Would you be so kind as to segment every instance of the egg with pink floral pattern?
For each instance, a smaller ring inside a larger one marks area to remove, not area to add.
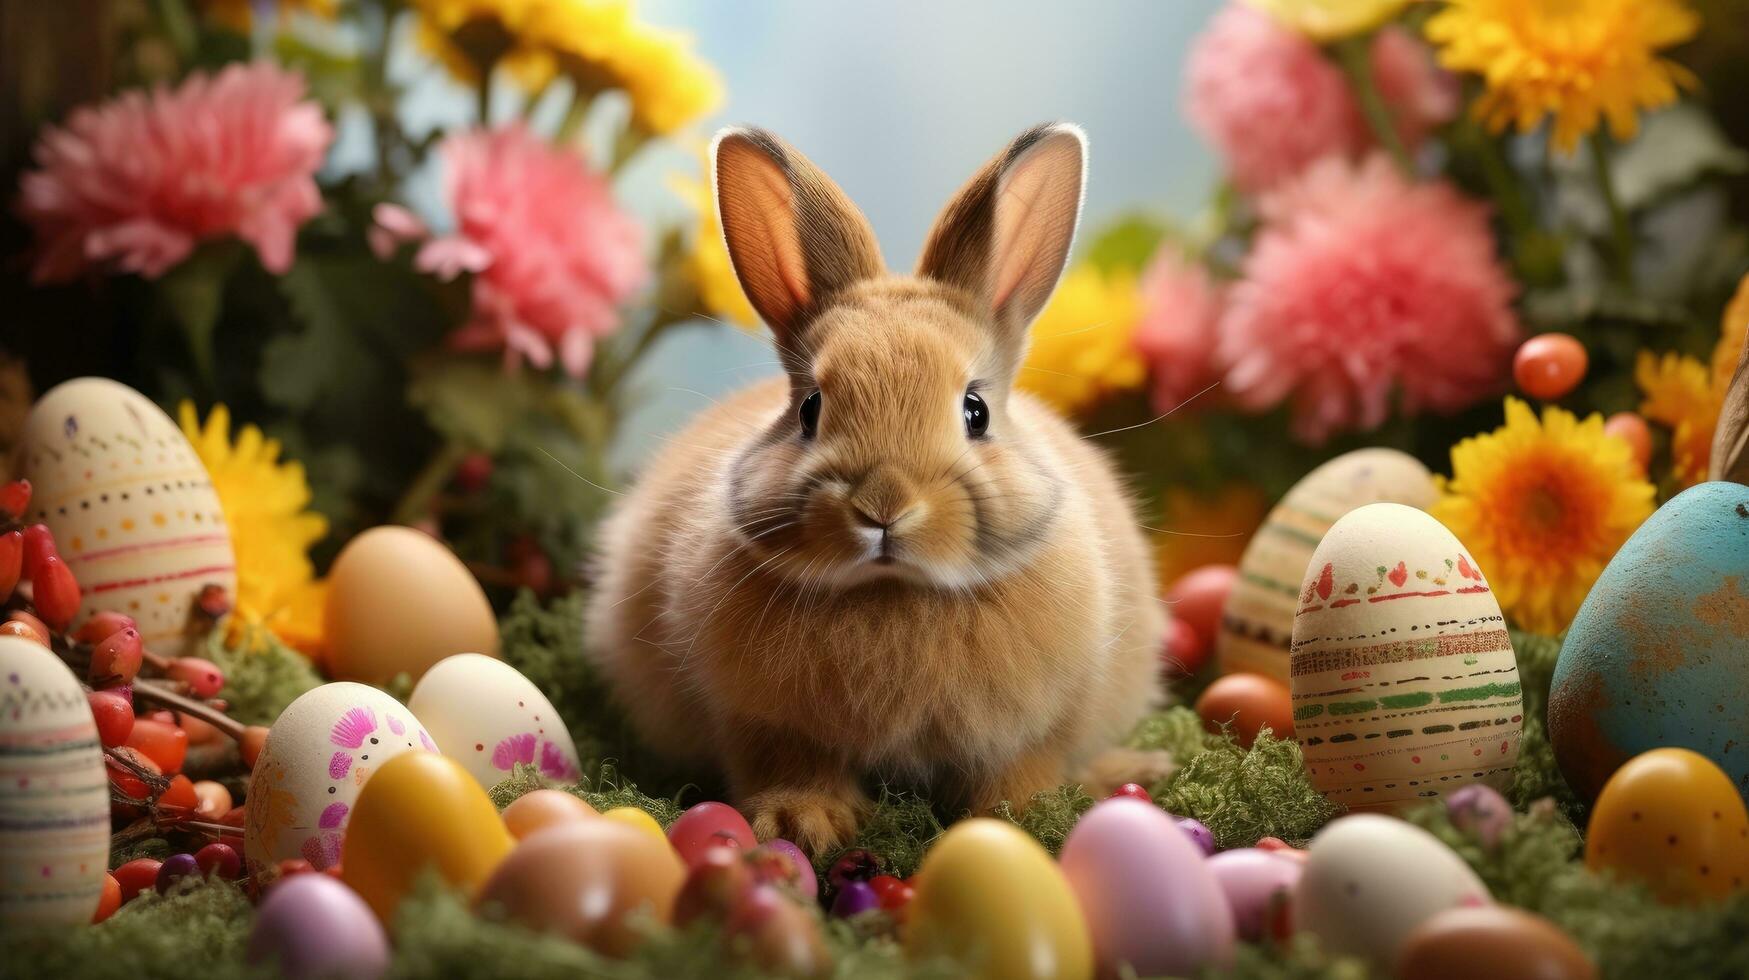
[[[252,873],[271,868],[281,860],[302,858],[319,870],[338,864],[346,825],[357,796],[368,777],[387,760],[407,751],[438,751],[438,745],[413,712],[394,698],[375,688],[352,682],[334,682],[310,690],[288,705],[273,724],[250,777],[243,855]]]
[[[409,707],[422,719],[447,756],[460,763],[487,790],[509,776],[518,764],[534,767],[543,777],[563,782],[575,781],[581,774],[579,758],[570,734],[552,705],[536,686],[508,663],[476,653],[462,653],[441,660],[426,671],[409,697]]]

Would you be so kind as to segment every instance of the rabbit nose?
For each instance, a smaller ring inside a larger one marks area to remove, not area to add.
[[[893,521],[889,519],[883,519],[872,515],[859,504],[853,504],[852,507],[854,519],[859,526],[874,530],[887,531],[891,526]]]

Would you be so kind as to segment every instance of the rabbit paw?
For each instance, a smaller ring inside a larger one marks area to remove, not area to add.
[[[794,842],[810,855],[822,854],[839,846],[855,835],[867,806],[867,801],[856,796],[847,796],[811,789],[772,789],[757,793],[745,800],[744,809],[749,816],[756,836],[761,841],[782,837]]]

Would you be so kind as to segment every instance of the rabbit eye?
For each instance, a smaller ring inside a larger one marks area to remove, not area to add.
[[[973,438],[982,437],[987,431],[990,418],[988,407],[981,395],[974,391],[968,391],[965,395],[963,403],[963,414],[968,435]]]
[[[821,408],[822,396],[820,391],[816,390],[809,395],[802,401],[799,411],[799,419],[804,437],[810,438],[814,436],[817,429]]]

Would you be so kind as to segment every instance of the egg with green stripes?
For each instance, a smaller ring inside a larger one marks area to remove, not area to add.
[[[1503,790],[1510,784],[1520,742],[1523,702],[1515,655],[1497,598],[1473,556],[1447,528],[1420,509],[1393,503],[1373,503],[1352,510],[1336,521],[1314,551],[1296,598],[1289,661],[1295,725],[1312,783],[1330,799],[1353,810],[1395,810],[1478,781]]]
[[[1215,646],[1221,673],[1257,673],[1288,683],[1289,646],[1300,585],[1315,548],[1336,520],[1356,507],[1385,500],[1425,509],[1437,498],[1432,476],[1421,462],[1404,453],[1387,448],[1366,448],[1347,453],[1321,465],[1294,485],[1269,514],[1247,546],[1238,567],[1238,576],[1225,606]]]

